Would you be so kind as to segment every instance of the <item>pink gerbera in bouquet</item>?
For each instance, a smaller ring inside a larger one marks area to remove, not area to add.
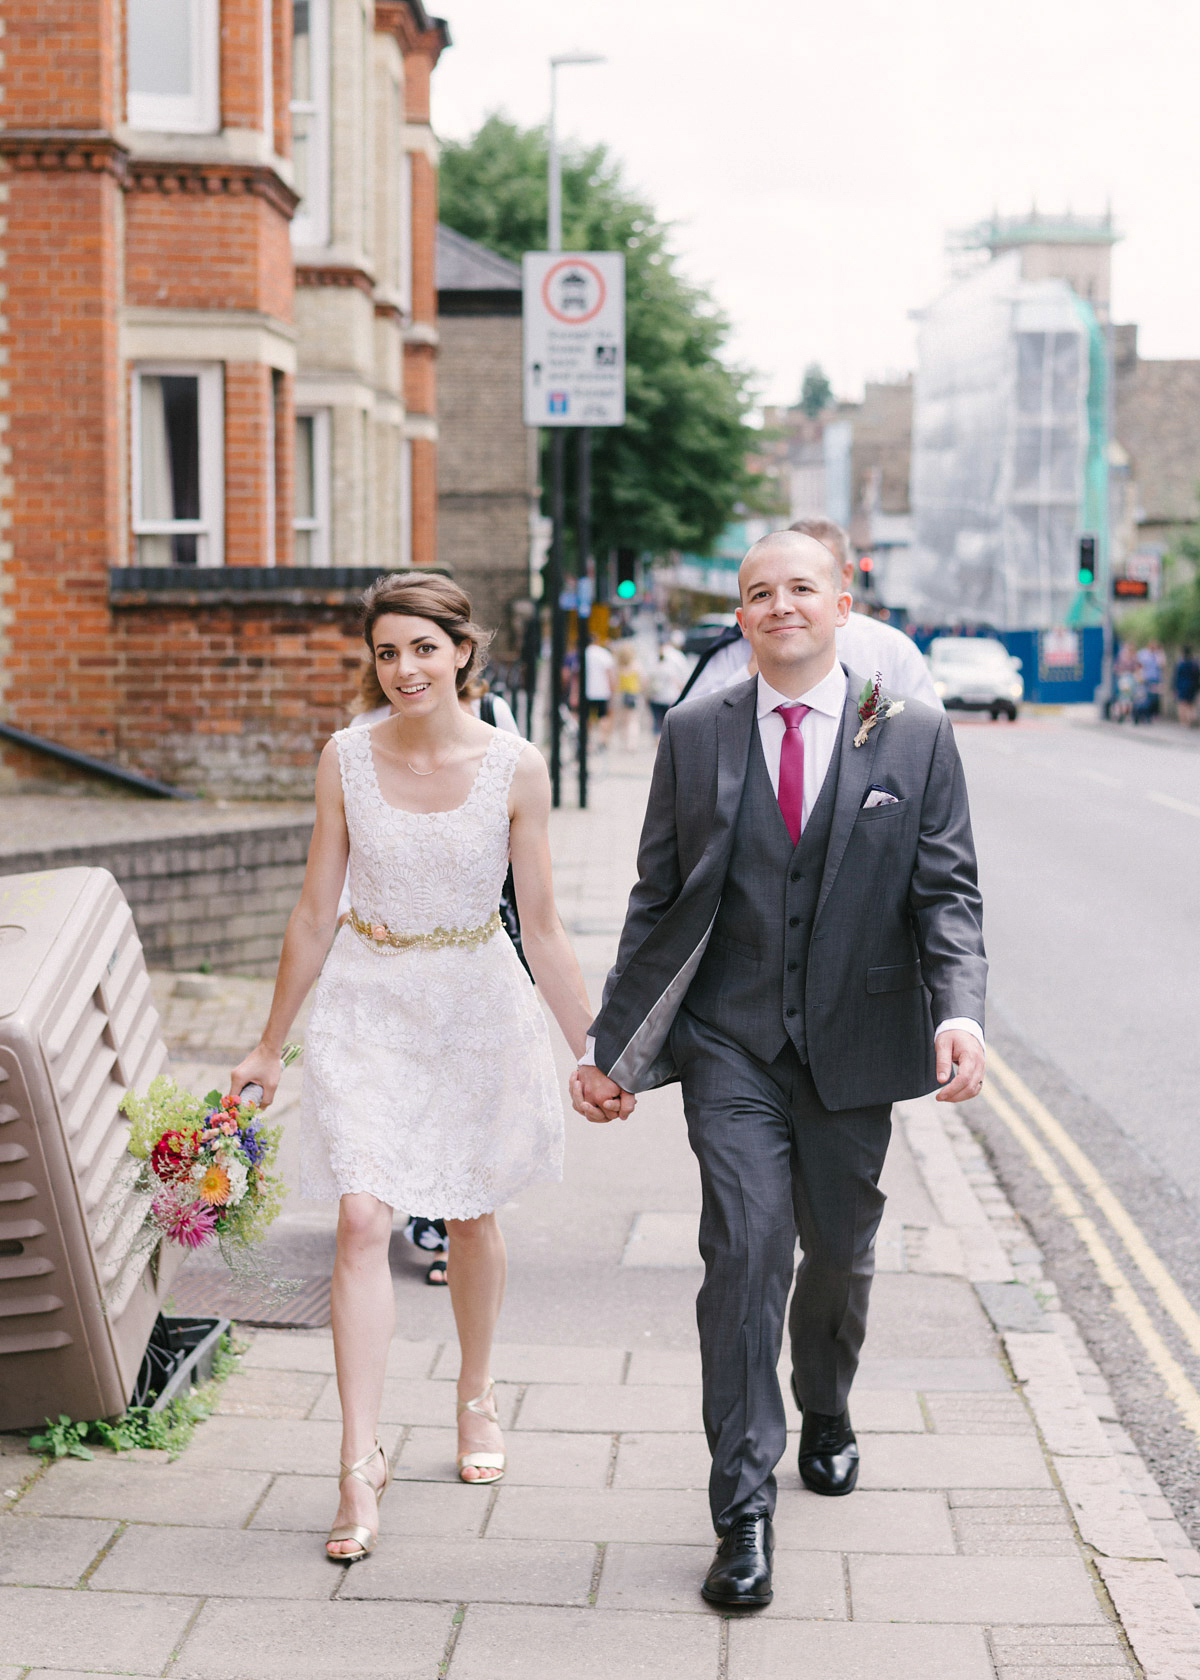
[[[137,1164],[133,1189],[145,1198],[144,1236],[147,1242],[170,1241],[192,1252],[215,1242],[230,1269],[244,1281],[264,1282],[252,1254],[280,1210],[286,1189],[273,1169],[283,1128],[264,1126],[257,1103],[210,1092],[201,1099],[185,1091],[163,1074],[152,1081],[144,1096],[128,1091],[121,1106],[130,1123],[129,1154]],[[288,1045],[283,1056],[285,1067],[301,1053],[298,1046]]]

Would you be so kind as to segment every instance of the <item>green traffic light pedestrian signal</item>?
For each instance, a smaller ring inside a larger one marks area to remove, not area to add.
[[[1080,538],[1078,580],[1081,587],[1091,587],[1096,581],[1096,540],[1094,536],[1084,536]]]
[[[637,590],[635,581],[628,579],[624,579],[618,583],[617,590],[618,597],[624,600],[632,599],[636,594]]]

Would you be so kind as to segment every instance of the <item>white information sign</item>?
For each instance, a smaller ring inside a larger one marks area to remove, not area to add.
[[[617,426],[625,421],[624,258],[620,253],[561,253],[531,252],[523,257],[524,420],[527,425],[554,427]]]

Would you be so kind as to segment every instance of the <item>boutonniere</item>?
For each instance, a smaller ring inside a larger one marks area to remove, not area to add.
[[[883,695],[881,673],[877,673],[873,681],[865,683],[859,695],[857,709],[860,727],[853,740],[853,745],[857,748],[865,744],[869,733],[877,724],[890,718],[904,709],[904,702]]]

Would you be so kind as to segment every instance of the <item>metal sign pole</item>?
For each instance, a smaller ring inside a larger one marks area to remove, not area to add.
[[[561,728],[562,674],[565,655],[565,619],[561,599],[563,588],[564,466],[564,431],[556,427],[551,434],[551,513],[553,528],[547,579],[551,616],[551,664],[549,688],[550,708],[550,769],[552,788],[552,804],[556,809],[561,803]]]
[[[579,571],[577,590],[579,682],[578,733],[578,800],[580,809],[586,809],[588,801],[588,734],[589,712],[586,677],[587,653],[590,640],[591,576],[591,428],[582,426],[577,432],[578,566]]]

